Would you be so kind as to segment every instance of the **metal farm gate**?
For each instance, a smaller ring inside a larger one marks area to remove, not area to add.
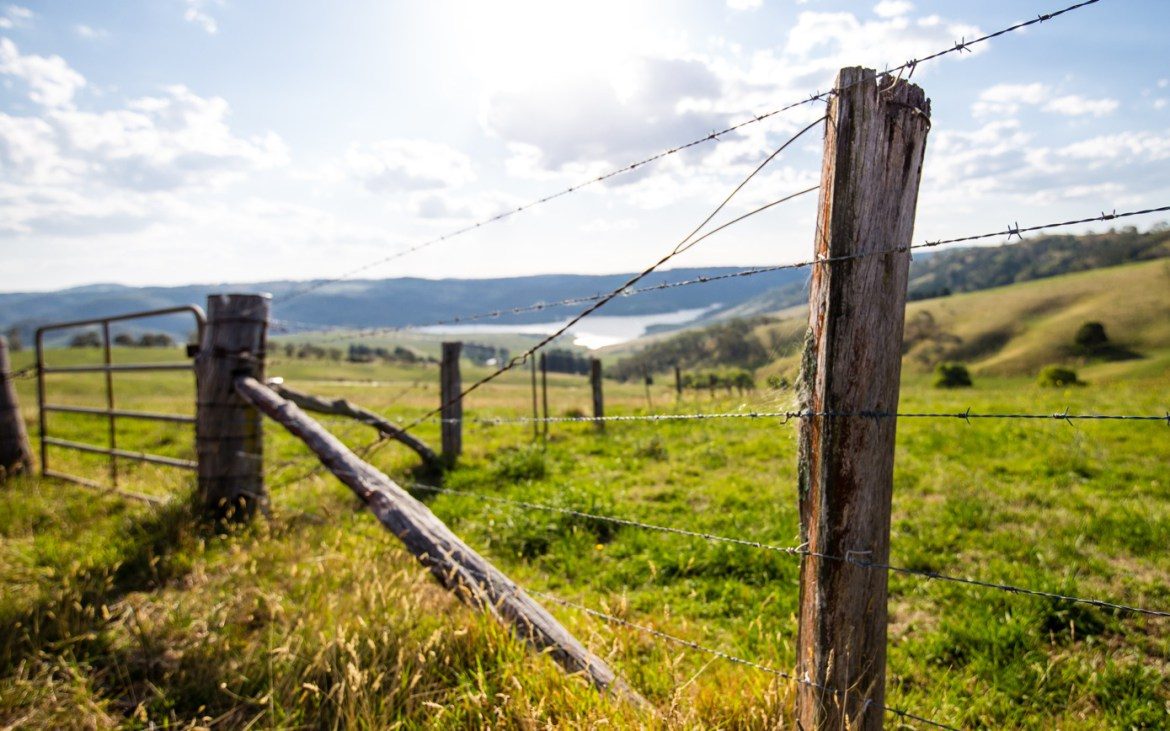
[[[194,304],[106,317],[49,324],[36,329],[37,392],[39,424],[41,439],[40,453],[42,475],[70,481],[90,487],[112,490],[153,501],[158,498],[123,491],[118,488],[118,459],[124,459],[195,471],[198,462],[117,448],[117,419],[141,420],[195,425],[195,417],[175,414],[118,409],[115,402],[114,389],[114,373],[126,372],[194,371],[193,356],[198,346],[188,346],[186,361],[151,363],[114,363],[112,357],[111,323],[185,313],[189,313],[195,321],[198,342],[202,342],[206,319],[204,311]],[[45,359],[45,333],[83,327],[100,325],[102,339],[103,363],[95,364],[49,366]],[[54,374],[91,373],[105,373],[105,408],[50,403],[46,398],[46,376]],[[107,442],[105,446],[51,436],[46,415],[53,412],[105,417],[107,424]],[[49,460],[49,446],[108,456],[109,485],[51,469]]]

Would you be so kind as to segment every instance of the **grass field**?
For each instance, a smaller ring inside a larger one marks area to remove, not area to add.
[[[793,695],[790,683],[556,606],[552,611],[656,705],[658,717],[617,705],[528,651],[494,623],[449,599],[340,484],[316,471],[304,448],[273,425],[265,433],[272,515],[232,534],[214,535],[194,521],[185,499],[160,509],[51,480],[21,477],[0,490],[0,728],[301,728],[788,727]],[[1163,423],[905,420],[899,425],[891,561],[896,564],[1163,610],[1170,608],[1170,427]],[[1170,621],[904,576],[892,577],[888,704],[962,728],[1156,729],[1170,727]],[[761,419],[676,423],[613,423],[600,435],[589,424],[553,424],[547,445],[534,444],[531,425],[467,425],[464,458],[442,485],[480,495],[524,500],[787,546],[797,544],[795,425]],[[794,665],[798,564],[794,557],[452,495],[419,492],[439,517],[520,583],[785,671]],[[1145,359],[1081,367],[1084,388],[1040,389],[1031,377],[977,373],[973,389],[940,392],[909,367],[903,386],[903,411],[1166,413],[1170,405],[1170,351],[1143,346]],[[437,368],[290,361],[269,370],[302,390],[354,400],[398,420],[423,413],[437,403]],[[640,385],[605,384],[608,412],[761,410],[794,406],[791,391],[760,390],[744,398],[676,397],[661,378],[649,397]],[[193,389],[189,374],[118,376],[119,406],[192,413]],[[527,373],[515,373],[476,392],[468,401],[467,416],[524,415],[531,405]],[[128,448],[190,458],[193,440],[185,427],[125,424],[118,441]],[[193,487],[189,475],[153,466],[125,465],[125,488],[183,498]],[[71,375],[49,384],[52,401],[101,406],[100,379]],[[549,393],[554,415],[590,409],[586,379],[557,375]],[[413,455],[389,443],[372,460],[404,485],[422,479]],[[53,433],[101,442],[105,424],[98,418],[57,415]],[[100,480],[102,460],[55,450],[54,466]],[[369,428],[330,419],[325,423],[353,446],[373,439]],[[35,426],[32,381],[18,382],[24,411]],[[437,445],[437,425],[425,424],[417,433]],[[60,351],[60,359],[95,357],[92,353]],[[487,372],[464,365],[465,381]]]

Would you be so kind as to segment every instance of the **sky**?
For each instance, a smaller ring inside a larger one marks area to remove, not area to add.
[[[352,0],[345,2],[210,0],[122,0],[104,3],[0,2],[0,291],[36,291],[99,283],[159,285],[335,277],[364,266],[360,277],[484,277],[556,272],[600,273],[639,270],[670,250],[785,139],[823,114],[823,104],[808,104],[446,241],[376,264],[430,239],[831,87],[836,71],[845,66],[890,67],[1072,3],[1068,0],[887,0],[864,2],[821,0],[593,0],[587,4],[544,0]],[[1170,4],[1156,0],[1102,0],[1094,5],[915,68],[913,79],[932,99],[932,122],[917,215],[916,243],[1170,203],[1170,47],[1164,43]],[[678,266],[756,266],[804,260],[812,253],[815,193],[777,207],[711,237],[671,263]],[[821,130],[816,128],[768,166],[724,210],[725,219],[818,182],[821,159]],[[1149,216],[1130,220],[1143,230],[1160,219]]]

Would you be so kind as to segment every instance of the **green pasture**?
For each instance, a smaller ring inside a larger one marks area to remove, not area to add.
[[[122,463],[124,488],[176,498],[162,509],[53,480],[22,476],[0,490],[0,728],[787,728],[793,699],[792,683],[560,607],[552,611],[656,706],[656,716],[604,698],[447,596],[355,499],[280,428],[269,424],[264,438],[272,509],[251,526],[215,535],[191,516],[192,476],[172,469]],[[898,426],[891,562],[899,565],[1162,610],[1170,609],[1170,424],[1158,422],[903,419]],[[1155,729],[1170,726],[1170,620],[905,576],[892,578],[888,704],[961,728]],[[467,425],[460,465],[443,477],[421,473],[416,457],[395,443],[381,444],[370,459],[405,486],[416,481],[486,496],[521,500],[786,546],[798,544],[795,422],[730,419],[663,423],[552,424],[547,444],[527,425]],[[456,495],[417,491],[443,521],[520,583],[787,672],[795,661],[798,558]],[[1170,351],[1146,348],[1140,360],[1079,365],[1084,387],[1041,389],[1031,374],[997,375],[999,367],[976,368],[973,389],[934,390],[928,373],[906,366],[902,411],[1165,414],[1170,407]],[[438,404],[438,367],[276,360],[268,372],[307,392],[350,399],[402,423]],[[745,396],[674,394],[672,377],[662,374],[652,386],[606,382],[607,413],[785,410],[795,405],[793,392],[762,388]],[[190,373],[115,376],[117,403],[124,408],[193,413],[193,382]],[[466,416],[521,416],[531,413],[530,375],[514,371],[468,397]],[[119,422],[118,445],[158,454],[192,457],[190,426]],[[53,402],[102,406],[103,376],[53,376],[48,391]],[[553,415],[590,412],[586,378],[556,375],[549,386]],[[53,434],[103,444],[103,418],[54,414]],[[54,449],[55,468],[102,480],[104,460]],[[375,438],[370,428],[330,417],[323,423],[355,448]],[[35,439],[35,382],[22,379],[17,388]],[[115,360],[180,359],[180,352],[117,350]],[[97,352],[52,351],[58,364],[99,357]],[[426,422],[416,433],[437,447],[438,425]],[[464,364],[465,383],[488,373]],[[17,369],[32,356],[15,354]]]

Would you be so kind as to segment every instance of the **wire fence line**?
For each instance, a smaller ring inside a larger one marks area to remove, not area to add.
[[[413,483],[410,488],[422,491],[472,498],[486,502],[508,505],[527,510],[548,512],[656,532],[678,535],[710,542],[734,545],[783,554],[841,562],[868,569],[881,570],[933,580],[997,590],[1009,593],[1081,604],[1122,612],[1165,618],[1170,617],[1170,611],[1151,609],[1102,600],[1033,589],[1005,583],[975,579],[933,571],[864,560],[855,557],[867,555],[869,551],[848,551],[844,557],[813,551],[806,546],[785,546],[662,525],[568,508],[417,483]]]
[[[825,692],[838,697],[845,695],[843,691],[832,689],[785,671],[689,640],[588,607],[543,591],[528,589],[529,594],[559,605],[576,610],[614,625],[625,627],[656,638],[736,664],[740,665]],[[956,728],[898,708],[881,705],[881,711],[950,731],[960,731]]]
[[[1097,222],[1104,222],[1157,213],[1170,212],[1170,205],[1120,212],[1114,211],[1094,216],[1022,227],[1017,223],[996,231],[938,240],[929,240],[913,245],[855,255],[816,258],[783,264],[757,267],[720,275],[701,276],[639,288],[626,288],[618,296],[635,296],[652,292],[762,274],[903,252],[1001,237],[1022,239],[1023,234]],[[440,319],[417,324],[366,328],[353,328],[277,319],[269,321],[277,328],[290,325],[302,328],[302,332],[335,332],[338,334],[322,340],[334,341],[364,338],[427,327],[438,327],[498,318],[510,314],[519,314],[600,301],[610,296],[608,292],[575,297],[552,302],[541,302]],[[789,199],[784,198],[752,211],[744,216],[754,215]],[[742,217],[723,226],[738,222]]]
[[[313,282],[273,301],[286,302],[335,283],[347,280],[361,273],[437,244],[512,217],[522,212],[568,195],[700,145],[717,140],[727,135],[794,109],[818,102],[825,102],[833,95],[848,88],[819,90],[804,98],[756,115],[720,130],[613,169],[605,173],[516,207],[419,243],[349,270],[333,278]],[[971,47],[985,43],[991,40],[1050,20],[1096,3],[1100,0],[1084,0],[1055,11],[1039,15],[1035,18],[1014,24],[968,41],[963,37],[952,46],[920,58],[912,58],[897,66],[884,69],[887,75],[912,77],[918,66],[952,54],[970,53]]]
[[[427,421],[442,423],[468,423],[486,425],[502,425],[544,423],[599,423],[686,421],[734,419],[772,419],[787,423],[793,419],[836,418],[890,419],[909,418],[975,420],[999,419],[1041,420],[1070,422],[1083,420],[1094,421],[1128,421],[1165,423],[1170,427],[1170,410],[1164,415],[1138,414],[1116,414],[1074,413],[1068,410],[1050,413],[977,413],[969,408],[960,412],[815,411],[807,410],[785,411],[748,411],[618,415],[600,416],[526,417],[486,417],[432,418]]]

